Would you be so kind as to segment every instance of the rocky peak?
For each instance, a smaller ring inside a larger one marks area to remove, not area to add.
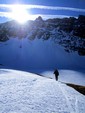
[[[43,22],[43,20],[41,16],[38,17],[38,19],[37,17],[35,21],[38,22]]]

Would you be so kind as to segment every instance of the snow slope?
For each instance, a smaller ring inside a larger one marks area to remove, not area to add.
[[[55,80],[42,77],[38,76],[34,74],[20,71],[4,69],[0,69],[0,113],[85,113],[85,96],[84,96],[73,89],[67,86],[66,85],[56,81]]]
[[[0,42],[0,66],[1,68],[5,68],[18,69],[27,71],[32,70],[48,70],[57,68],[62,69],[85,69],[85,57],[83,56],[79,56],[76,52],[70,53],[66,52],[63,47],[62,47],[59,45],[54,43],[51,39],[47,40],[39,39],[32,40],[32,41],[26,38],[20,39],[16,37],[17,38],[9,38],[11,39],[5,42]]]

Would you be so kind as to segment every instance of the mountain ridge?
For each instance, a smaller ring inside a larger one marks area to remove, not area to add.
[[[14,38],[18,37],[20,39],[25,38],[29,38],[27,39],[32,40],[36,39],[36,38],[45,40],[52,39],[55,43],[60,45],[64,47],[65,51],[70,52],[77,51],[79,55],[84,56],[85,54],[85,46],[84,48],[85,42],[85,16],[81,15],[77,19],[73,17],[65,18],[61,19],[57,18],[53,19],[43,20],[42,17],[39,16],[36,20],[32,21],[28,21],[26,24],[22,25],[21,25],[15,21],[14,20],[12,21],[1,24],[0,25],[0,42],[4,42],[8,40],[12,37],[13,38],[14,36]]]

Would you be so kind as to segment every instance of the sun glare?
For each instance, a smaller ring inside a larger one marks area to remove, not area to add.
[[[22,24],[26,22],[28,19],[29,21],[30,15],[25,8],[21,5],[15,5],[10,9],[12,10],[11,14],[11,18],[17,21]]]

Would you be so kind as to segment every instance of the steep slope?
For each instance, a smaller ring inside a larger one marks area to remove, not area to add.
[[[76,53],[69,53],[65,52],[63,48],[61,46],[57,45],[51,40],[44,41],[41,39],[36,39],[32,41],[31,41],[26,38],[20,40],[17,38],[11,38],[11,39],[4,43],[0,43],[0,67],[5,68],[21,69],[24,70],[46,70],[58,68],[77,69],[84,69],[85,67],[85,58],[84,56],[80,56]]]
[[[85,45],[84,47],[85,43],[84,32],[83,32],[82,36],[78,35],[77,31],[77,27],[79,32],[80,27],[77,26],[80,26],[83,31],[85,26],[84,21],[85,16],[79,16],[79,19],[73,18],[55,19],[49,19],[45,21],[40,17],[39,17],[34,21],[28,21],[26,24],[22,25],[18,24],[16,21],[12,21],[1,24],[0,25],[0,67],[3,68],[9,68],[27,70],[43,70],[59,68],[70,69],[85,69]]]
[[[12,21],[1,24],[0,25],[0,41],[3,42],[7,41],[8,40],[12,37],[16,38],[17,36],[20,39],[24,38],[28,38],[29,40],[40,39],[46,40],[51,39],[57,44],[61,45],[67,52],[72,52],[77,51],[79,55],[85,55],[85,45],[84,47],[85,43],[85,16],[80,15],[77,19],[73,17],[60,19],[56,18],[57,19],[49,19],[45,21],[40,17],[39,17],[34,21],[28,21],[26,24],[22,25],[18,24],[16,21]]]
[[[0,109],[0,113],[24,113],[28,112],[33,113],[84,113],[85,111],[85,96],[77,92],[73,89],[61,83],[54,81],[56,80],[49,79],[42,77],[37,76],[37,75],[25,72],[13,70],[1,69],[0,72]]]

